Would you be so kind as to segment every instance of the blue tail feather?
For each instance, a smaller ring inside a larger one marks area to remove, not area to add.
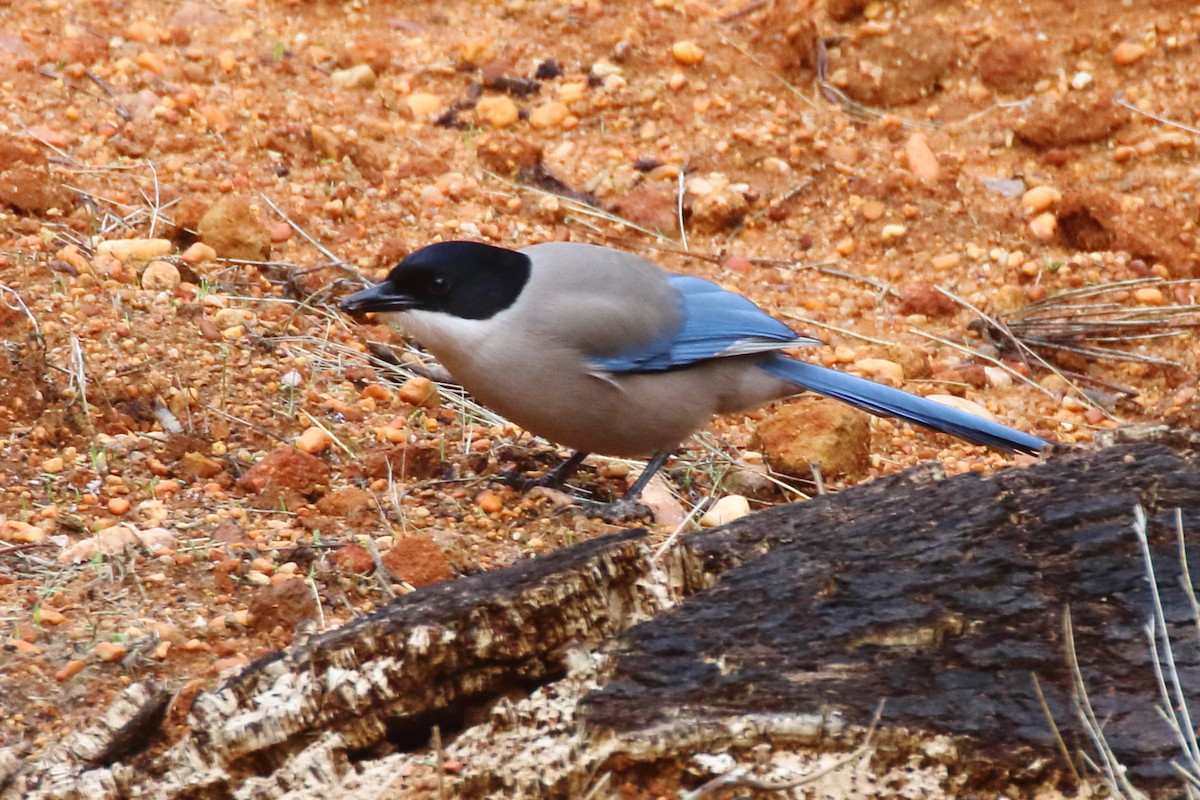
[[[762,362],[762,368],[773,375],[810,391],[837,399],[876,415],[896,417],[941,432],[949,433],[968,441],[1001,449],[1036,453],[1050,443],[1045,440],[941,403],[835,370],[781,356],[776,356]]]

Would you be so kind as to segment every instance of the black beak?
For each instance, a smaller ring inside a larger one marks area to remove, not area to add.
[[[416,305],[415,300],[407,295],[395,293],[390,282],[384,281],[376,285],[362,290],[342,300],[340,307],[342,311],[352,315],[358,315],[369,312],[401,311],[412,308]]]

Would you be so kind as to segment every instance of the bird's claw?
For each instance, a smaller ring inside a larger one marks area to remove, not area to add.
[[[648,507],[628,497],[624,497],[612,502],[603,502],[576,498],[574,502],[579,511],[587,515],[612,524],[619,524],[645,520],[653,520],[654,516],[653,511]]]

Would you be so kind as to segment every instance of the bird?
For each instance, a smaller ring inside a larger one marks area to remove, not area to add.
[[[786,355],[784,349],[824,345],[823,341],[798,333],[744,297],[699,277],[669,272],[635,254],[603,246],[572,242],[544,242],[516,250],[476,241],[444,241],[427,245],[402,258],[383,281],[346,297],[340,309],[356,317],[371,312],[422,344],[476,400],[528,431],[575,451],[535,484],[562,487],[589,454],[650,459],[645,469],[621,498],[597,514],[617,521],[646,513],[637,501],[649,480],[679,445],[716,415],[752,409],[773,400],[809,391],[836,399],[876,415],[894,417],[1000,450],[1036,453],[1049,444],[1041,438],[933,400]]]

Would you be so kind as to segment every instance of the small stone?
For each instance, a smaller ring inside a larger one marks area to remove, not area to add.
[[[349,572],[360,574],[369,574],[374,568],[374,561],[370,553],[363,546],[356,544],[348,544],[332,551],[328,558],[331,563],[339,569]]]
[[[197,264],[214,261],[217,257],[216,251],[210,246],[201,242],[195,242],[179,255],[179,259],[183,262],[189,264]]]
[[[162,75],[166,69],[166,65],[162,58],[155,53],[148,51],[143,51],[136,56],[135,63],[144,69],[157,75]]]
[[[94,652],[97,658],[104,662],[111,662],[119,660],[125,657],[128,652],[128,648],[125,644],[114,642],[99,642],[95,647]]]
[[[587,83],[584,81],[572,81],[561,85],[557,93],[559,101],[568,105],[577,102],[583,98],[587,88]]]
[[[108,255],[122,263],[133,262],[146,262],[170,254],[172,247],[171,241],[164,239],[121,239],[101,241],[96,249],[97,256]]]
[[[310,426],[296,440],[295,447],[302,452],[315,455],[328,449],[333,440],[330,434],[322,428],[317,426]]]
[[[946,253],[933,257],[930,262],[933,267],[939,271],[944,271],[952,269],[960,265],[962,258],[960,253]]]
[[[1013,377],[1008,371],[995,366],[984,366],[983,369],[989,385],[995,388],[1006,388],[1012,386],[1013,382]]]
[[[535,108],[530,115],[529,122],[534,128],[543,129],[559,126],[569,115],[569,108],[563,103],[554,101],[546,103]]]
[[[1057,231],[1057,220],[1054,214],[1050,212],[1044,212],[1039,214],[1029,221],[1029,229],[1032,236],[1040,241],[1046,242],[1053,239]]]
[[[161,527],[155,527],[136,532],[139,542],[152,553],[156,554],[168,550],[174,549],[177,543],[177,537],[175,533],[168,529]]]
[[[124,31],[124,37],[130,41],[141,43],[146,43],[157,40],[159,37],[158,29],[151,23],[145,20],[136,20],[128,25]]]
[[[475,502],[485,514],[490,514],[498,512],[503,508],[500,497],[493,491],[489,490],[485,490],[475,497]]]
[[[182,279],[179,269],[172,263],[160,260],[155,260],[150,262],[142,273],[141,280],[142,288],[152,291],[171,291],[179,287]]]
[[[453,577],[453,572],[440,548],[429,536],[415,535],[398,539],[392,549],[383,555],[381,560],[389,572],[398,579],[419,587],[445,581]]]
[[[315,124],[310,126],[309,133],[314,149],[326,158],[336,160],[342,156],[342,142],[338,135],[325,126]]]
[[[66,616],[59,610],[46,606],[42,606],[37,609],[37,619],[39,623],[54,626],[62,625],[66,620]]]
[[[992,421],[996,421],[994,415],[983,406],[971,400],[953,395],[945,394],[935,394],[926,396],[926,398],[980,417]]]
[[[1147,49],[1143,44],[1135,42],[1124,41],[1117,45],[1113,52],[1112,56],[1115,63],[1120,66],[1128,66],[1142,59],[1147,54]]]
[[[740,495],[726,495],[718,500],[705,512],[700,521],[701,527],[719,527],[725,525],[750,513],[750,506],[747,498]]]
[[[867,414],[835,400],[817,397],[802,397],[792,403],[772,412],[758,424],[756,431],[758,446],[774,470],[797,478],[812,479],[811,465],[817,463],[825,476],[852,479],[863,477],[870,464],[870,422]]]
[[[42,461],[40,467],[42,472],[50,474],[57,474],[62,472],[65,467],[65,460],[59,456],[55,456],[46,459]]]
[[[414,119],[421,120],[427,120],[439,114],[442,109],[442,101],[436,95],[418,92],[409,95],[405,101]]]
[[[893,361],[879,358],[865,358],[854,362],[853,367],[871,377],[886,379],[889,382],[896,384],[903,383],[905,376],[904,371],[901,365]]]
[[[0,528],[0,540],[18,544],[39,544],[47,540],[47,535],[43,530],[29,523],[19,520],[12,519],[4,521]]]
[[[377,77],[373,69],[368,64],[359,64],[346,69],[333,71],[330,75],[330,80],[334,87],[341,89],[352,89],[361,90],[370,89],[375,86]]]
[[[906,287],[901,290],[899,308],[902,313],[908,315],[922,315],[926,317],[936,317],[953,315],[960,310],[956,302],[930,283],[918,283]]]
[[[127,513],[131,506],[130,501],[124,497],[115,497],[108,500],[107,507],[109,512],[117,516]]]
[[[92,272],[92,265],[82,253],[77,245],[72,243],[67,245],[62,248],[55,254],[55,258],[64,262],[69,265],[79,274],[84,274]]]
[[[1092,84],[1094,79],[1091,73],[1084,71],[1079,71],[1074,74],[1070,83],[1071,87],[1076,90],[1083,90]]]
[[[1009,314],[1024,306],[1028,300],[1028,295],[1021,287],[1011,284],[1004,284],[993,294],[993,310],[1000,314]]]
[[[864,220],[871,222],[879,220],[885,212],[886,206],[881,202],[877,200],[872,200],[864,203],[860,208],[860,213]]]
[[[705,57],[705,51],[692,41],[676,41],[671,48],[671,52],[674,59],[679,63],[686,66],[693,66],[702,62]]]
[[[1150,287],[1145,287],[1135,290],[1134,295],[1135,300],[1140,303],[1146,305],[1162,305],[1166,302],[1164,294],[1158,288]]]
[[[894,223],[884,225],[881,231],[881,240],[885,242],[903,238],[907,231],[906,227],[902,224]]]
[[[494,128],[500,129],[510,126],[519,120],[519,110],[516,104],[511,98],[502,95],[482,98],[475,107],[478,115]]]
[[[128,548],[134,546],[140,541],[135,531],[131,526],[124,524],[119,524],[102,529],[96,532],[94,537],[99,552],[108,555],[114,555],[122,553]]]
[[[919,132],[914,132],[905,143],[905,152],[909,171],[922,182],[929,183],[934,183],[938,180],[940,173],[940,167],[937,158],[931,149],[925,136]]]
[[[1062,200],[1061,192],[1049,186],[1038,186],[1030,189],[1024,193],[1021,199],[1021,205],[1028,213],[1038,214],[1046,211]]]
[[[397,391],[397,395],[402,402],[421,407],[436,408],[441,404],[440,394],[436,385],[429,379],[422,377],[414,377],[405,382]]]
[[[63,667],[54,673],[54,679],[58,682],[63,682],[78,674],[85,668],[86,662],[81,659],[72,659],[66,663]]]

